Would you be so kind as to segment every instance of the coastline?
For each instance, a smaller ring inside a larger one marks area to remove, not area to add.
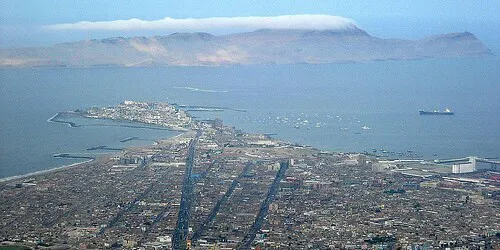
[[[126,127],[131,128],[145,129],[162,130],[180,133],[170,138],[159,138],[153,141],[151,145],[158,145],[163,141],[176,140],[194,131],[188,128],[165,126],[161,126],[137,121],[133,121],[118,119],[91,117],[77,111],[60,111],[55,114],[46,120],[48,122],[66,124],[71,128],[84,126],[86,125],[78,125],[77,123],[64,120],[64,115],[68,115],[80,117],[86,119],[109,121],[118,123],[123,122],[137,123],[135,124],[92,124],[91,126]],[[66,170],[83,165],[83,164],[90,163],[98,158],[92,158],[90,159],[85,157],[83,161],[78,162],[42,170],[12,176],[2,177],[0,179],[0,183],[2,184],[35,176],[57,172]],[[126,151],[131,148],[142,147],[144,146],[131,146],[126,148],[120,149],[120,151]],[[102,154],[108,156],[114,154],[111,152]],[[55,155],[64,157],[65,153]]]
[[[17,175],[0,178],[0,184],[8,183],[9,182],[19,180],[25,178],[51,173],[68,170],[79,166],[88,163],[95,161],[98,158],[90,159],[61,166],[43,170],[41,170],[24,174]],[[161,143],[161,141],[175,140],[181,137],[194,130],[188,130],[183,132],[179,134],[169,138],[163,139],[159,139],[153,142],[152,141],[152,145],[157,145]],[[109,156],[113,154],[113,152],[110,152],[101,154],[99,157],[103,157]],[[129,148],[140,147],[143,146],[131,146],[122,150],[125,151]],[[48,121],[53,118],[50,118]]]
[[[12,176],[8,177],[0,178],[0,183],[4,183],[21,179],[29,177],[41,175],[45,174],[50,173],[67,170],[73,168],[77,167],[84,164],[89,163],[95,160],[96,159],[89,159],[84,161],[83,161],[57,167],[49,169],[37,171],[25,174]]]
[[[98,118],[88,116],[72,111],[62,111],[58,112],[47,120],[47,122],[67,124],[70,127],[79,127],[85,125],[79,125],[73,122],[57,119],[61,114],[66,113],[78,116],[85,119],[98,120],[118,122],[125,122],[127,121],[131,123],[136,123],[139,125],[130,125],[118,124],[114,125],[110,124],[94,124],[90,126],[101,126],[120,127],[137,128],[144,129],[163,130],[175,132],[186,132],[189,130],[184,128],[178,127],[165,127],[147,123],[135,121],[123,120],[118,119]]]

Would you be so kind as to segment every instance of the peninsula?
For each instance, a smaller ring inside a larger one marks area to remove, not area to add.
[[[106,119],[128,121],[136,122],[160,126],[179,131],[187,131],[192,124],[192,120],[185,111],[179,109],[174,106],[167,103],[155,102],[144,102],[124,101],[124,102],[114,107],[105,107],[103,108],[93,107],[85,111],[77,110],[75,113],[87,118]]]

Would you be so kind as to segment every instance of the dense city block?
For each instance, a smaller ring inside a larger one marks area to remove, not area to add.
[[[166,103],[141,103],[128,101],[112,108],[93,108],[86,112],[88,117],[104,119],[128,120],[186,130],[184,133],[150,146],[131,148],[71,167],[0,182],[0,230],[1,244],[43,248],[78,249],[325,249],[500,249],[500,173],[489,170],[455,174],[445,166],[402,161],[393,164],[365,154],[325,152],[311,147],[273,139],[266,135],[246,133],[222,124],[221,120],[197,121]]]

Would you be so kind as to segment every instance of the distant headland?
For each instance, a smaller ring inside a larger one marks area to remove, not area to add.
[[[387,60],[414,60],[430,58],[450,58],[479,57],[493,54],[476,36],[468,32],[454,33],[432,36],[417,40],[385,39],[372,36],[360,28],[354,26],[343,29],[318,30],[304,29],[262,29],[249,32],[218,36],[207,33],[175,33],[165,36],[141,37],[117,37],[58,44],[48,47],[4,49],[0,49],[0,67],[133,67],[156,66],[210,66],[233,65],[293,64],[354,63]]]

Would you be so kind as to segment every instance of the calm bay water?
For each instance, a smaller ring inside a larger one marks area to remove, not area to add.
[[[131,68],[55,69],[0,69],[0,178],[47,169],[71,163],[69,159],[56,159],[51,156],[57,153],[87,153],[86,148],[101,145],[121,147],[140,144],[148,144],[157,139],[170,137],[178,133],[168,131],[119,127],[86,126],[73,128],[46,121],[57,112],[95,106],[111,106],[126,100],[175,102],[181,104],[223,107],[246,110],[246,112],[227,110],[220,112],[192,112],[192,115],[202,118],[221,118],[227,124],[249,132],[276,133],[275,137],[328,150],[370,152],[373,148],[397,152],[414,151],[419,157],[428,159],[458,157],[473,155],[484,157],[500,157],[500,59],[494,58],[477,59],[402,61],[355,64],[254,66],[240,66],[215,68],[193,67]],[[456,116],[418,116],[418,109],[443,109],[447,107],[455,110]],[[122,138],[137,136],[142,140],[120,143]]]

